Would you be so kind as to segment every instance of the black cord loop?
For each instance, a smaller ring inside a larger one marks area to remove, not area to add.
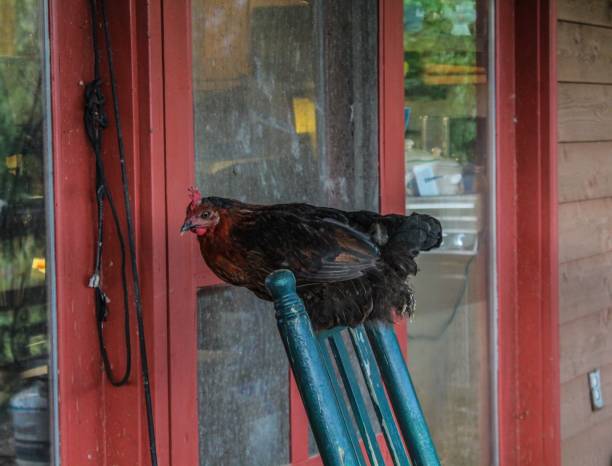
[[[126,265],[126,251],[125,240],[118,212],[106,179],[102,154],[103,130],[108,127],[108,118],[104,109],[105,99],[102,90],[102,82],[100,66],[101,58],[97,40],[98,8],[96,0],[89,0],[91,9],[92,43],[94,58],[94,79],[85,86],[85,98],[84,121],[87,136],[94,152],[96,168],[97,240],[94,272],[89,281],[89,286],[94,289],[99,346],[105,372],[110,383],[115,386],[122,386],[128,382],[131,372],[131,339],[129,321],[129,295]],[[145,398],[151,465],[158,466],[151,392],[144,329],[140,283],[138,271],[133,220],[129,192],[129,182],[125,160],[125,149],[119,107],[108,19],[106,12],[105,0],[101,0],[100,5],[106,54],[111,87],[114,121],[116,129],[123,197],[127,229],[127,236],[130,258],[135,306],[144,394]],[[123,295],[124,321],[124,333],[126,352],[125,371],[119,379],[113,373],[104,339],[103,328],[108,316],[110,300],[102,288],[102,268],[105,199],[110,207],[115,233],[119,241],[121,261],[120,269]]]

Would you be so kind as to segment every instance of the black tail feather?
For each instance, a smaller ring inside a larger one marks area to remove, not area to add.
[[[307,309],[312,310],[311,317],[316,329],[328,328],[339,324],[354,326],[366,320],[375,320],[392,321],[397,317],[412,316],[415,304],[414,294],[409,282],[409,277],[416,275],[418,269],[415,259],[419,252],[439,247],[442,241],[442,229],[439,221],[429,215],[413,213],[409,216],[395,215],[384,216],[370,212],[362,211],[346,213],[350,226],[368,233],[372,241],[380,247],[382,261],[377,269],[369,271],[364,277],[353,280],[305,289],[300,293],[306,304]]]

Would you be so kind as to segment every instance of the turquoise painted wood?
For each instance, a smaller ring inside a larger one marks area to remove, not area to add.
[[[346,428],[355,452],[360,452],[359,441],[353,425],[353,420],[344,401],[343,394],[336,378],[331,360],[328,356],[325,346],[325,340],[319,340],[319,348],[322,361],[324,365],[335,395],[335,401],[338,405]],[[360,464],[366,465],[361,454],[357,454]]]
[[[392,412],[387,399],[378,367],[364,329],[362,325],[349,329],[352,342],[355,349],[366,385],[390,452],[395,465],[407,465],[411,464],[403,447],[402,441],[397,427],[394,421]]]
[[[274,299],[278,328],[303,401],[306,408],[310,424],[321,456],[325,465],[336,466],[336,465],[359,466],[363,464],[359,454],[354,448],[334,393],[330,379],[325,368],[313,330],[301,299],[297,296],[295,279],[291,271],[281,270],[273,273],[266,280],[266,286]]]
[[[390,398],[399,424],[411,458],[416,466],[440,465],[436,450],[404,359],[395,333],[391,327],[380,322],[367,322],[366,329],[368,334]]]
[[[371,466],[375,466],[384,465],[384,459],[376,438],[376,434],[372,422],[369,417],[364,399],[361,392],[356,375],[353,370],[348,351],[339,331],[329,338],[331,349],[336,361],[336,365],[341,375],[352,410],[369,458]]]
[[[296,292],[294,275],[288,270],[279,270],[270,275],[265,283],[274,300],[278,326],[324,464],[329,466],[344,465],[366,465],[366,460],[359,445],[359,432],[370,466],[381,466],[385,464],[376,433],[375,421],[381,429],[394,466],[441,466],[392,326],[381,323],[370,323],[352,328],[339,327],[321,332],[315,336],[303,304]],[[365,399],[343,337],[348,332],[376,419],[370,419]],[[344,390],[339,386],[336,369],[343,383]]]

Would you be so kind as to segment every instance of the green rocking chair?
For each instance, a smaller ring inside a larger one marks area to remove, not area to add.
[[[342,333],[348,332],[375,412],[389,453],[395,466],[441,466],[395,334],[391,326],[374,322],[352,328],[335,328],[315,335],[303,303],[296,293],[296,283],[293,274],[287,270],[280,270],[271,274],[266,281],[266,285],[274,299],[278,326],[309,420],[322,460],[326,466],[366,466],[365,452],[371,466],[385,465],[384,457],[365,403]],[[360,443],[336,376],[328,347],[329,346],[342,380],[352,413],[364,444]]]

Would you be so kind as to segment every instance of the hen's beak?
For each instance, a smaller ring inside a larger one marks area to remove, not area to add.
[[[186,232],[190,231],[193,225],[190,219],[189,219],[184,222],[180,229],[180,234],[182,235]]]

